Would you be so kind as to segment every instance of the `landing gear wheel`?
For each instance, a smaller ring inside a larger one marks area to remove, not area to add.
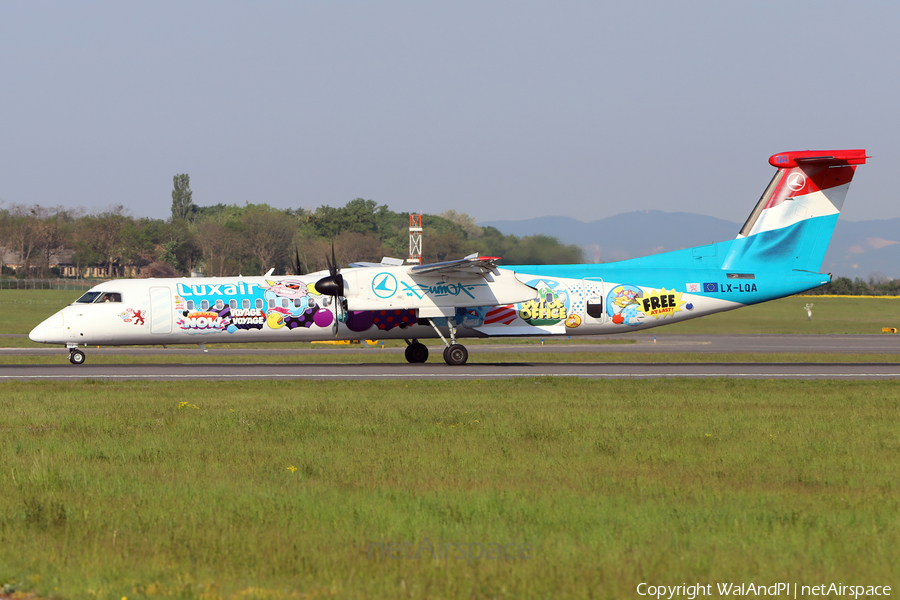
[[[415,342],[408,345],[405,350],[405,354],[406,360],[410,363],[424,363],[427,361],[429,354],[428,348],[423,344]]]
[[[453,366],[466,364],[468,355],[467,349],[462,344],[451,344],[444,349],[443,356],[446,363]]]
[[[69,361],[74,365],[80,365],[84,363],[86,357],[84,352],[76,349],[70,352]]]

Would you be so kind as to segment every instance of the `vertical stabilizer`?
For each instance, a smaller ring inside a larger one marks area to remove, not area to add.
[[[865,150],[841,150],[837,151],[808,151],[790,152],[773,155],[768,161],[778,170],[738,235],[725,261],[725,268],[755,269],[771,268],[818,272],[820,268],[857,165],[866,163]]]

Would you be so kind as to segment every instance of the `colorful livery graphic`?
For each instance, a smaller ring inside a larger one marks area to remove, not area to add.
[[[33,341],[67,346],[71,363],[82,364],[86,358],[79,346],[234,342],[313,341],[340,339],[406,339],[409,362],[426,362],[429,351],[418,339],[440,338],[444,344],[443,358],[449,365],[465,364],[469,353],[458,340],[469,337],[583,335],[636,331],[792,295],[828,283],[830,276],[819,271],[856,167],[866,162],[865,150],[787,152],[769,158],[776,173],[734,240],[607,264],[499,266],[499,258],[473,255],[459,260],[424,265],[368,264],[304,275],[220,278],[115,280],[98,285],[72,304],[42,322],[29,334]]]

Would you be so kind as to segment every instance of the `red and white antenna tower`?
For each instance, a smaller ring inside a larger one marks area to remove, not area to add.
[[[422,214],[409,213],[409,254],[408,263],[413,264],[422,264]]]

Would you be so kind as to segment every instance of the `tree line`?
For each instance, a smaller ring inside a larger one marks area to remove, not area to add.
[[[804,293],[807,295],[840,295],[863,296],[895,296],[900,295],[900,279],[892,279],[878,275],[869,277],[867,281],[857,277],[853,279],[842,277],[835,278],[829,283],[813,290]]]
[[[397,213],[374,201],[357,198],[338,208],[325,205],[315,209],[279,209],[266,204],[200,206],[194,203],[187,173],[173,177],[171,218],[163,219],[130,216],[121,205],[93,213],[75,209],[15,204],[0,208],[0,246],[17,259],[17,276],[44,277],[54,274],[53,264],[65,256],[80,273],[87,266],[101,267],[109,278],[118,275],[125,266],[145,277],[182,276],[198,270],[209,276],[259,275],[274,267],[276,273],[302,273],[326,269],[333,250],[339,266],[355,262],[379,262],[383,256],[406,258],[409,252],[409,213]],[[503,234],[494,227],[479,227],[470,215],[449,210],[437,215],[423,214],[423,262],[439,262],[475,253],[502,257],[505,264],[546,264],[583,262],[583,251],[576,245],[566,245],[546,235],[520,237]],[[0,263],[0,272],[9,274],[11,269]]]

